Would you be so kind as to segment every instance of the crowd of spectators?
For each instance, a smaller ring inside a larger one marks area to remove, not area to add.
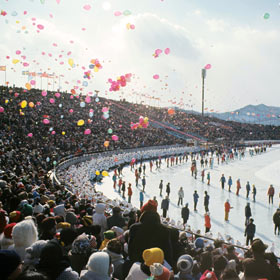
[[[198,237],[194,239],[187,233],[162,222],[155,202],[149,201],[140,209],[128,209],[123,205],[110,205],[105,198],[97,194],[93,200],[80,199],[62,186],[54,185],[47,174],[62,157],[83,153],[146,146],[185,144],[185,141],[168,134],[164,130],[153,127],[131,130],[130,122],[137,122],[139,116],[130,112],[135,112],[151,119],[168,122],[179,127],[186,132],[190,131],[213,140],[221,136],[229,140],[246,139],[275,139],[277,128],[230,123],[177,112],[170,116],[166,110],[128,103],[124,101],[110,101],[96,96],[91,98],[91,103],[84,102],[84,97],[71,97],[66,92],[56,96],[49,91],[45,97],[37,90],[26,91],[20,88],[1,87],[0,112],[1,137],[0,144],[0,279],[86,279],[158,279],[252,279],[265,278],[269,280],[280,279],[280,274],[276,258],[273,253],[265,254],[266,246],[260,239],[255,240],[243,261],[234,254],[234,246],[227,246],[218,240],[214,242]],[[109,109],[109,117],[105,116],[102,111],[104,107]],[[118,135],[119,141],[112,141],[111,134]],[[81,127],[76,124],[80,120],[85,120],[85,125]],[[84,129],[91,129],[91,134],[85,136]],[[27,100],[27,106],[22,106],[22,100]],[[108,147],[103,146],[105,141],[111,142]],[[48,119],[50,123],[44,124],[43,119]],[[50,98],[55,99],[51,104]],[[121,106],[128,109],[124,111]]]

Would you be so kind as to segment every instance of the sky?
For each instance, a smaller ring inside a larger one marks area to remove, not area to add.
[[[0,28],[1,32],[0,43],[0,66],[6,66],[6,81],[13,85],[25,87],[27,82],[36,88],[62,91],[74,89],[78,93],[89,95],[98,90],[99,95],[114,99],[124,98],[129,101],[164,107],[176,106],[189,110],[201,111],[201,71],[207,64],[210,69],[206,70],[205,89],[205,104],[206,112],[219,112],[232,111],[250,104],[262,104],[278,106],[280,102],[280,88],[278,75],[280,52],[280,5],[278,1],[268,0],[109,0],[0,0]],[[132,78],[118,91],[110,91],[109,79],[115,80],[126,74],[132,74]],[[51,79],[22,75],[22,71],[54,73],[55,79]],[[92,59],[98,59],[102,67],[97,73],[90,68]],[[0,84],[5,83],[5,71],[0,71]],[[89,79],[83,76],[85,71],[91,71]],[[158,57],[154,56],[156,49],[162,50]],[[116,11],[122,14],[116,17]],[[165,54],[166,49],[171,53]],[[156,74],[159,78],[153,79]]]

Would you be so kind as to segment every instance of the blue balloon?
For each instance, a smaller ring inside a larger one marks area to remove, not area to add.
[[[93,63],[92,65],[91,63],[89,66],[90,69],[93,69],[94,67]]]
[[[88,82],[87,81],[83,81],[83,84],[82,85],[86,87],[88,86]]]
[[[85,105],[85,102],[82,102],[80,103],[80,107],[83,107],[81,108],[85,107],[86,103]]]

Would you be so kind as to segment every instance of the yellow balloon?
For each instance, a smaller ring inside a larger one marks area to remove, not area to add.
[[[25,108],[27,105],[27,101],[25,100],[24,99],[21,103],[21,108]]]
[[[5,101],[5,103],[6,105],[9,101],[7,98]]]
[[[66,134],[65,131],[62,131],[62,135],[65,135]]]
[[[74,63],[73,59],[69,58],[68,60],[68,64],[72,67],[73,67]]]
[[[29,107],[33,108],[34,107],[34,103],[33,102],[29,102]]]
[[[129,31],[130,27],[130,23],[127,23],[126,26],[126,27]]]
[[[25,86],[29,91],[31,89],[31,85],[28,83],[26,83]]]
[[[109,145],[109,141],[105,141],[104,144],[105,147],[108,147]]]
[[[101,174],[99,173],[101,172],[97,171],[95,173],[97,176]]]
[[[102,171],[102,176],[105,177],[109,175],[107,171]]]
[[[145,117],[144,120],[145,125],[149,120],[148,117]]]
[[[82,119],[78,121],[77,124],[79,126],[83,126],[85,122],[84,123],[84,119],[83,121]]]
[[[19,61],[18,59],[13,59],[12,62],[13,64],[17,64]]]
[[[99,70],[99,68],[95,66],[94,68],[94,72],[98,72]]]

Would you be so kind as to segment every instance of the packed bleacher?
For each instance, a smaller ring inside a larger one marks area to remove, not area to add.
[[[141,209],[129,208],[122,204],[114,204],[99,193],[92,199],[80,198],[60,186],[53,183],[48,173],[58,161],[67,156],[93,152],[150,146],[186,144],[184,140],[151,125],[146,128],[132,130],[130,124],[138,121],[140,115],[156,121],[160,121],[177,127],[184,132],[190,132],[213,141],[218,138],[223,138],[229,141],[245,139],[270,140],[276,139],[279,128],[222,121],[208,117],[202,118],[197,115],[175,110],[173,115],[168,114],[167,109],[104,99],[97,96],[91,97],[91,103],[85,102],[85,97],[72,95],[65,93],[55,96],[55,92],[48,92],[46,97],[38,90],[27,91],[23,89],[1,87],[0,107],[4,109],[0,114],[1,135],[0,144],[0,247],[0,279],[85,279],[213,279],[265,279],[272,280],[280,279],[280,273],[274,253],[265,253],[267,246],[259,239],[254,240],[249,250],[237,249],[232,245],[216,240],[200,237],[172,226],[158,214],[158,205],[151,199]],[[81,126],[77,125],[78,120],[84,120],[85,124]],[[109,116],[103,113],[105,107],[109,109]],[[112,135],[118,135],[118,141],[112,140]],[[90,129],[91,133],[85,136],[85,129]],[[48,120],[49,124],[43,123],[44,118]],[[103,145],[108,140],[110,145]],[[22,106],[24,100],[28,103]],[[51,97],[55,102],[50,102]]]

